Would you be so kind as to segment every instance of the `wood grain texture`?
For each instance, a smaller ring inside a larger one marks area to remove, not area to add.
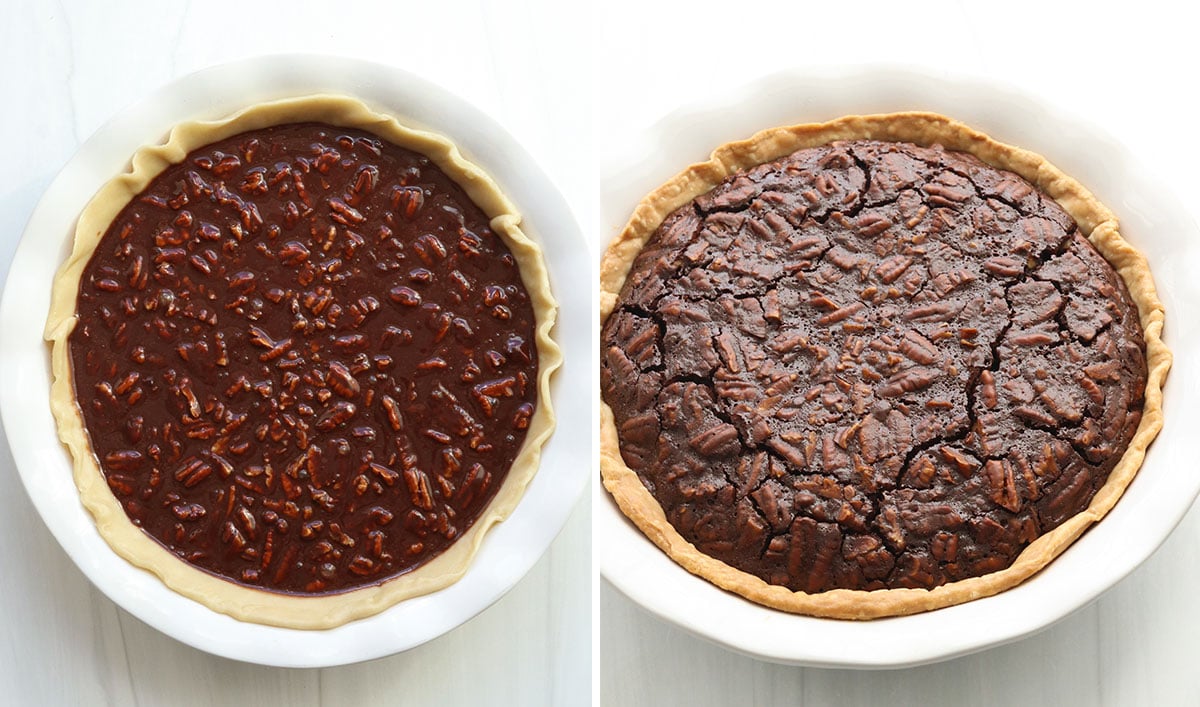
[[[15,552],[16,543],[5,541],[0,558],[0,689],[23,705],[192,705],[243,704],[309,706],[415,704],[460,705],[585,705],[590,701],[590,562],[586,550],[590,536],[590,498],[583,498],[549,551],[514,589],[483,613],[442,637],[404,653],[354,665],[316,670],[282,669],[258,666],[212,656],[175,641],[124,612],[93,587],[60,549],[21,493],[0,497],[0,531],[5,539],[23,538],[25,550]],[[6,443],[0,451],[0,479],[13,488],[18,484]]]
[[[6,273],[25,221],[57,170],[92,132],[114,114],[169,81],[207,66],[267,53],[329,53],[398,66],[437,83],[488,112],[512,132],[560,185],[569,202],[587,204],[595,190],[591,178],[574,169],[591,136],[585,123],[550,125],[562,115],[579,115],[590,98],[583,90],[562,90],[563,78],[586,72],[584,51],[551,62],[579,44],[578,14],[555,3],[532,1],[499,6],[483,0],[415,4],[297,0],[283,6],[224,0],[164,4],[147,0],[103,6],[81,0],[17,0],[0,10],[0,86],[8,103],[23,109],[0,111],[0,132],[17,136],[6,157],[26,170],[0,170],[0,270]],[[121,610],[92,586],[53,540],[20,486],[6,440],[0,439],[0,630],[0,705],[209,705],[248,704],[326,707],[345,705],[587,705],[590,701],[591,637],[590,501],[582,498],[550,550],[512,591],[478,616],[448,634],[405,653],[357,665],[319,670],[281,670],[220,659],[176,642]],[[551,147],[567,138],[580,149],[572,153],[555,152]]]
[[[698,707],[743,703],[750,694],[754,705],[853,705],[884,704],[914,707],[1032,705],[1092,705],[1120,707],[1200,704],[1200,673],[1194,666],[1200,651],[1200,606],[1193,589],[1200,576],[1200,508],[1194,508],[1164,546],[1139,569],[1094,602],[1031,638],[938,664],[902,670],[859,671],[801,668],[772,664],[734,654],[654,618],[603,581],[601,590],[600,673],[601,705],[629,707],[682,703]]]
[[[727,90],[776,71],[837,68],[867,64],[911,66],[931,74],[971,75],[1009,85],[1071,115],[1087,116],[1161,174],[1163,183],[1180,196],[1200,191],[1200,177],[1190,167],[1195,145],[1180,146],[1179,133],[1152,116],[1194,115],[1200,103],[1195,91],[1182,90],[1200,59],[1200,49],[1175,6],[1155,0],[1133,6],[1092,5],[1085,13],[1070,5],[1023,0],[997,5],[944,0],[927,3],[918,13],[901,3],[871,2],[855,4],[850,25],[845,6],[834,3],[775,4],[742,3],[735,18],[723,2],[695,0],[683,14],[669,4],[611,0],[599,20],[600,47],[621,47],[597,61],[595,121],[605,135],[643,135],[666,116],[680,117],[680,106],[717,103]],[[994,705],[1117,706],[1200,705],[1200,597],[1200,510],[1193,509],[1158,553],[1101,598],[1034,637],[940,664],[905,670],[871,672],[796,668],[760,662],[719,648],[658,620],[601,582],[598,686],[602,706],[685,705],[696,707],[733,704],[776,705]],[[602,214],[610,214],[617,203],[633,206],[644,192],[630,193],[629,183],[646,181],[648,170],[616,140],[600,144],[602,180]],[[707,134],[738,122],[738,105],[718,103],[722,108],[696,121]],[[624,218],[598,224],[592,245],[597,254],[622,226]],[[663,135],[667,152],[690,143],[687,135]],[[1098,48],[1122,46],[1120,53]]]

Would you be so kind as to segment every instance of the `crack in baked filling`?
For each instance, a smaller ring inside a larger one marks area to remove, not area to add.
[[[536,405],[538,364],[532,307],[515,260],[480,208],[431,160],[360,130],[300,122],[251,131],[202,147],[157,176],[112,222],[83,273],[77,301],[78,322],[69,340],[74,387],[93,449],[109,487],[132,522],[192,566],[241,584],[289,593],[325,594],[369,586],[407,572],[440,554],[469,528],[497,492],[525,438]]]
[[[602,392],[615,417],[623,460],[645,484],[678,532],[702,552],[771,583],[799,591],[930,587],[1003,569],[1032,541],[1084,509],[1121,457],[1139,424],[1147,373],[1139,317],[1124,284],[1059,206],[1017,175],[990,167],[970,155],[903,143],[853,141],[806,149],[732,177],[666,218],[638,255],[602,333]]]

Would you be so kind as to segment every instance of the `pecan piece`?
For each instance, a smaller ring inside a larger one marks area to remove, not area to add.
[[[347,398],[354,398],[360,393],[361,387],[348,368],[343,364],[337,361],[332,361],[329,365],[329,369],[326,378],[326,383],[335,393]]]
[[[343,401],[339,401],[330,406],[327,410],[316,422],[316,428],[321,431],[329,431],[345,424],[355,416],[357,412],[357,407],[352,403]]]
[[[733,425],[726,423],[720,423],[692,436],[689,440],[689,444],[699,453],[706,456],[722,456],[735,453],[740,447],[739,438],[737,430]]]

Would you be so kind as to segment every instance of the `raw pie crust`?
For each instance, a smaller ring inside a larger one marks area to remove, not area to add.
[[[748,599],[784,611],[839,619],[866,619],[919,613],[992,595],[1015,586],[1041,569],[1112,508],[1140,468],[1146,449],[1162,427],[1162,383],[1173,359],[1161,339],[1164,314],[1145,258],[1121,237],[1115,215],[1079,184],[1037,154],[998,142],[963,124],[940,115],[918,112],[846,117],[820,124],[808,124],[764,130],[747,140],[719,146],[708,161],[690,166],[644,198],[604,255],[600,272],[600,324],[610,316],[634,260],[667,215],[714,188],[729,176],[804,149],[838,141],[862,139],[944,146],[948,150],[970,153],[991,166],[1016,173],[1053,198],[1077,223],[1081,231],[1121,277],[1137,307],[1146,343],[1147,382],[1142,420],[1129,446],[1087,508],[1029,544],[1009,568],[927,589],[833,590],[811,594],[771,584],[702,553],[682,537],[668,521],[660,505],[622,458],[612,409],[601,401],[601,466],[603,483],[621,509],[654,543],[685,569]]]
[[[74,462],[74,476],[82,502],[94,518],[98,530],[115,552],[138,567],[151,571],[175,592],[240,620],[299,629],[327,629],[378,613],[402,600],[440,590],[462,577],[490,527],[509,517],[536,471],[541,449],[555,427],[549,391],[551,374],[561,365],[560,349],[550,336],[557,312],[541,250],[519,228],[521,216],[488,175],[465,159],[445,136],[411,129],[351,98],[317,95],[256,105],[222,120],[181,123],[172,130],[165,144],[143,147],[132,156],[131,170],[104,185],[79,217],[73,250],[55,278],[44,337],[52,344],[51,408],[57,421],[61,441],[69,448]],[[239,585],[190,566],[132,523],[107,485],[89,441],[75,397],[67,339],[76,324],[76,299],[82,273],[109,225],[123,207],[168,166],[181,161],[193,150],[236,134],[280,124],[310,121],[366,130],[398,146],[425,155],[464,189],[470,199],[489,216],[491,229],[500,236],[515,257],[534,311],[539,367],[536,408],[524,442],[496,496],[468,530],[439,555],[415,569],[383,583],[338,594],[308,597],[270,592]]]

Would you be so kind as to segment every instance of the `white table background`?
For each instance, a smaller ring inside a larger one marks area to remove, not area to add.
[[[596,81],[597,149],[604,158],[606,141],[642,132],[680,105],[694,104],[759,75],[791,68],[827,68],[895,62],[935,74],[969,75],[1004,82],[1069,114],[1093,122],[1127,145],[1179,195],[1198,193],[1200,181],[1192,166],[1200,155],[1194,128],[1200,96],[1195,76],[1200,67],[1195,18],[1181,15],[1183,5],[1160,3],[967,2],[728,3],[691,2],[683,12],[649,2],[608,4],[600,17]],[[1142,567],[1097,601],[1032,638],[944,663],[913,669],[875,672],[794,668],[761,662],[719,648],[654,618],[606,583],[600,589],[599,688],[603,705],[924,705],[1200,705],[1200,513],[1194,508],[1168,542]],[[599,247],[620,228],[620,223],[603,223],[592,236]],[[1200,215],[1200,202],[1185,200]],[[1177,367],[1196,363],[1176,358]]]
[[[591,97],[576,80],[586,72],[586,47],[579,38],[590,36],[580,17],[551,3],[418,3],[195,1],[89,2],[85,0],[3,0],[0,4],[0,135],[6,136],[0,170],[0,271],[6,273],[23,226],[45,187],[82,141],[113,115],[170,80],[215,64],[268,53],[330,53],[395,65],[434,81],[491,114],[522,143],[563,191],[581,223],[589,221],[595,192],[590,176],[574,168],[591,160],[587,111]],[[5,440],[0,444],[0,705],[520,705],[586,705],[592,698],[590,504],[585,496],[548,553],[510,593],[479,616],[446,635],[403,654],[353,666],[316,670],[286,670],[243,664],[202,653],[155,631],[120,609],[91,586],[52,539],[21,488]],[[587,449],[580,449],[580,464],[587,464]]]
[[[1088,117],[1140,154],[1178,195],[1200,192],[1195,132],[1200,56],[1194,23],[1178,3],[1146,2],[1072,9],[1051,2],[807,3],[662,3],[613,0],[593,7],[561,0],[429,2],[113,2],[6,0],[0,6],[0,134],[7,138],[0,175],[0,271],[6,271],[21,230],[40,194],[80,143],[114,113],[172,79],[207,66],[259,54],[283,52],[331,53],[394,64],[433,80],[492,114],[521,141],[561,187],[597,250],[619,225],[598,220],[593,165],[626,135],[643,131],[667,112],[725,84],[741,84],[758,71],[890,62],[1004,80],[1073,115]],[[465,626],[405,654],[350,667],[305,671],[262,668],[207,656],[149,629],[100,595],[57,547],[20,488],[5,442],[0,442],[0,704],[570,705],[587,703],[592,662],[589,609],[599,608],[599,666],[595,683],[605,705],[894,704],[1200,705],[1200,513],[1193,510],[1157,555],[1101,599],[1033,638],[938,665],[900,671],[866,672],[802,669],[762,663],[722,650],[659,622],[603,584],[594,608],[589,558],[590,507],[583,500],[549,553],[509,595]]]

